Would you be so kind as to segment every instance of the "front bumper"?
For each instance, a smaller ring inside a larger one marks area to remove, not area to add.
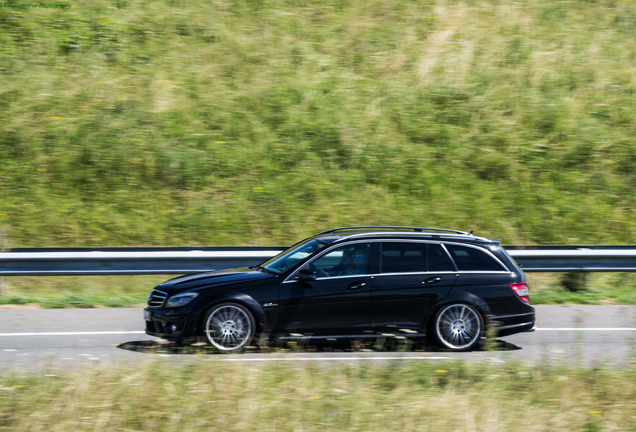
[[[146,324],[145,332],[149,335],[170,340],[179,340],[195,338],[198,330],[198,317],[193,317],[192,314],[183,314],[174,309],[162,309],[146,308],[144,311],[144,317]]]

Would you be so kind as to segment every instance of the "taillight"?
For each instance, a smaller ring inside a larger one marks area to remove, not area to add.
[[[511,284],[511,288],[522,301],[526,303],[529,303],[529,291],[528,286],[526,282],[522,282],[518,283],[513,283]]]

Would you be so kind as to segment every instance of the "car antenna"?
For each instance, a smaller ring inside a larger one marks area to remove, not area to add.
[[[473,235],[473,231],[472,229],[469,233],[469,235]]]

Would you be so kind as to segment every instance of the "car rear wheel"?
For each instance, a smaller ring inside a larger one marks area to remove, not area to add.
[[[222,351],[234,351],[239,350],[249,343],[254,336],[255,326],[255,321],[250,311],[242,305],[235,303],[222,303],[211,308],[206,314],[204,322],[204,329],[205,335],[210,344]]]
[[[448,348],[457,351],[461,351],[470,350],[479,342],[483,327],[483,320],[480,313],[473,307],[469,305],[461,303],[457,303],[444,306],[435,316],[433,324],[434,326],[433,333],[436,340],[441,347]]]

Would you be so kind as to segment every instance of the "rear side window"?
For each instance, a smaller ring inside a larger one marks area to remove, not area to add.
[[[498,262],[485,252],[479,249],[465,246],[455,245],[445,245],[455,262],[459,270],[470,271],[506,271]]]
[[[428,271],[432,272],[443,271],[454,271],[453,265],[448,255],[441,245],[437,244],[430,244],[428,248]]]
[[[382,246],[382,256],[381,273],[426,272],[427,243],[399,243],[385,242]]]
[[[446,251],[438,244],[434,244],[407,242],[403,243],[395,242],[384,242],[382,245],[382,256],[381,273],[402,273],[434,271],[454,271],[453,265]]]

